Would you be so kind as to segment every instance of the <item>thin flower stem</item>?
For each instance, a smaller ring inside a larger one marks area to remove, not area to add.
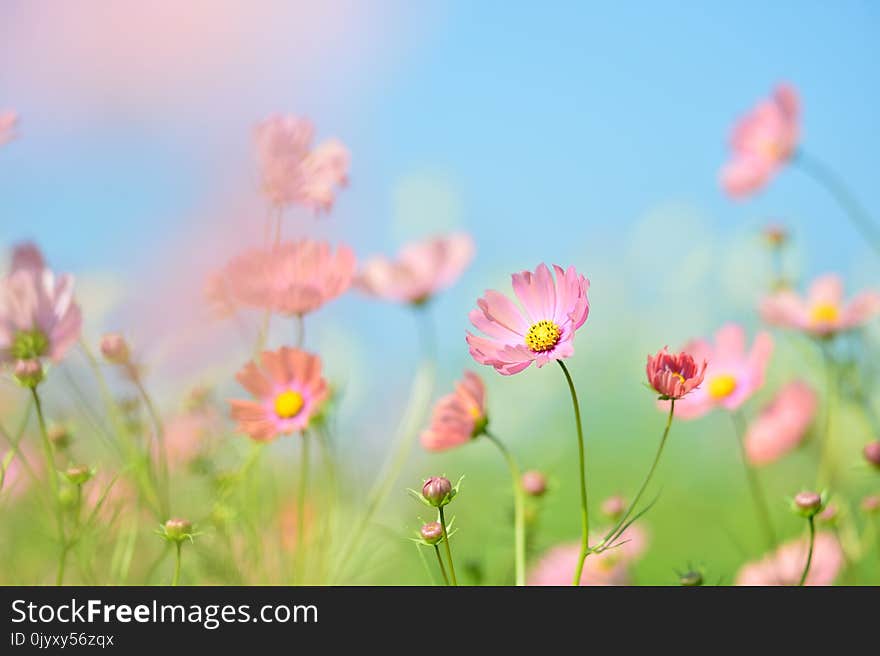
[[[450,582],[440,553],[439,546],[435,543],[434,548],[439,566],[441,572],[446,585],[446,586],[450,586]]]
[[[815,538],[815,524],[814,517],[810,516],[808,519],[809,529],[809,546],[807,558],[805,565],[798,584],[799,587],[804,586],[810,569],[813,555]]]
[[[880,255],[880,229],[844,182],[842,178],[823,162],[806,153],[801,148],[795,155],[792,160],[799,168],[827,191],[843,210],[845,214],[867,243]]]
[[[305,339],[305,324],[303,315],[300,314],[295,316],[296,334],[296,346],[301,349],[303,347]]]
[[[181,567],[181,552],[182,542],[177,541],[175,547],[176,545],[176,557],[174,573],[173,578],[171,585],[174,586],[178,586],[180,577]]]
[[[439,513],[439,520],[441,524],[446,553],[449,565],[452,585],[457,586],[457,580],[454,565],[447,528],[447,524],[445,518],[443,506],[438,507]]]
[[[68,548],[64,528],[64,524],[59,497],[59,489],[55,464],[51,444],[48,437],[45,418],[40,397],[35,386],[31,388],[32,397],[36,411],[49,482],[51,501],[56,521],[59,541],[61,548],[56,578],[56,585],[62,585],[66,558]]]
[[[502,442],[494,435],[486,430],[485,436],[496,445],[501,452],[508,465],[512,481],[514,500],[514,525],[515,585],[520,586],[525,586],[525,549],[526,545],[525,534],[525,501],[520,472],[518,465],[510,452]]]
[[[574,410],[577,432],[579,459],[580,487],[581,513],[582,536],[579,556],[573,579],[573,585],[579,587],[585,560],[589,552],[589,516],[586,477],[585,452],[582,424],[578,399],[575,387],[570,374],[562,360],[557,360],[564,374],[568,384]]]
[[[309,448],[309,441],[307,435],[304,431],[301,437],[302,448],[299,477],[299,484],[297,498],[296,535],[294,562],[294,579],[297,584],[302,584],[300,579],[303,575],[303,561],[305,553],[304,545],[305,537],[305,503],[308,486]]]
[[[165,431],[162,419],[136,368],[132,364],[130,372],[131,378],[146,407],[154,427],[159,463],[159,472],[158,476],[161,482],[159,486],[161,492],[159,493],[161,510],[164,517],[170,517],[169,478],[169,472],[164,437]]]
[[[820,346],[826,375],[826,397],[825,422],[820,450],[817,478],[817,485],[820,487],[833,486],[836,476],[836,464],[834,460],[832,422],[834,405],[837,395],[837,379],[835,363],[827,345],[821,342]]]
[[[737,441],[751,496],[770,551],[776,548],[777,541],[765,496],[756,471],[748,462],[744,441],[745,428],[743,419],[738,410],[731,413]]]

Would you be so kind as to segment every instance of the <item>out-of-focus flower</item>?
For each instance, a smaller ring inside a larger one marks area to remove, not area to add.
[[[565,270],[554,264],[556,279],[545,264],[540,264],[534,273],[528,271],[512,274],[513,290],[524,308],[524,312],[507,297],[491,289],[478,302],[478,308],[471,311],[469,317],[473,325],[489,337],[466,334],[471,356],[479,363],[491,366],[502,375],[511,375],[522,371],[534,362],[540,367],[551,361],[569,358],[574,354],[573,340],[576,330],[583,325],[589,315],[589,281],[572,267]]]
[[[728,324],[716,331],[714,344],[702,339],[690,341],[682,350],[691,354],[695,361],[707,361],[707,365],[703,384],[676,403],[676,416],[686,419],[700,417],[716,407],[722,407],[728,410],[735,410],[763,385],[766,370],[773,348],[773,338],[766,332],[758,333],[750,350],[746,352],[746,336],[743,328],[735,324]],[[661,408],[667,409],[669,401],[659,401]]]
[[[119,365],[123,365],[130,362],[130,349],[125,339],[120,334],[112,333],[103,336],[100,343],[100,349],[102,354],[107,361]]]
[[[653,356],[648,355],[646,369],[647,378],[652,388],[665,399],[680,399],[699,386],[703,381],[707,365],[704,359],[699,366],[687,352],[669,354],[666,346]]]
[[[44,371],[41,363],[39,359],[22,359],[15,362],[13,374],[18,383],[25,387],[34,388],[44,379]]]
[[[261,122],[255,129],[254,139],[261,172],[263,189],[271,202],[278,206],[301,205],[315,212],[325,212],[332,209],[337,188],[347,184],[350,165],[350,153],[339,140],[330,139],[313,148],[315,127],[307,118],[290,115],[273,115]]]
[[[205,299],[207,300],[210,312],[213,317],[217,319],[224,319],[233,316],[237,309],[229,281],[224,272],[215,272],[210,274],[206,282],[204,290]]]
[[[808,539],[797,539],[783,544],[774,552],[757,561],[744,565],[737,574],[736,585],[743,586],[793,586],[798,584],[806,562],[809,546]],[[805,581],[805,585],[816,586],[831,586],[844,563],[843,553],[837,538],[831,532],[819,531],[815,537],[814,549],[810,569]]]
[[[798,144],[800,128],[799,123],[799,102],[795,88],[782,84],[777,86],[771,98],[761,101],[755,108],[736,123],[730,139],[731,159],[721,170],[721,185],[730,196],[738,198],[747,196],[761,189],[794,154]]]
[[[627,502],[621,495],[614,495],[603,500],[600,507],[601,513],[606,517],[612,520],[616,520],[620,518],[627,509]]]
[[[800,381],[793,381],[782,388],[773,399],[750,424],[745,436],[745,447],[747,458],[752,465],[764,465],[776,461],[800,445],[804,438],[815,416],[818,401],[816,393],[805,383]]]
[[[170,542],[181,543],[187,540],[191,540],[194,536],[192,523],[188,520],[179,518],[173,518],[166,521],[163,527],[163,535],[166,540]]]
[[[817,516],[818,520],[834,526],[839,514],[838,508],[834,503],[829,503]]]
[[[15,138],[16,134],[16,128],[18,121],[18,116],[14,111],[8,110],[0,111],[0,146],[1,146]]]
[[[860,506],[863,512],[867,514],[875,514],[880,512],[880,495],[876,494],[866,496],[862,500]]]
[[[792,500],[792,509],[798,514],[804,517],[813,517],[824,509],[825,501],[824,495],[813,491],[800,491]]]
[[[97,517],[104,523],[110,522],[124,510],[135,512],[137,493],[129,481],[119,476],[115,476],[104,470],[98,470],[90,484],[84,490],[84,505],[90,513],[95,512]]]
[[[303,315],[316,310],[349,289],[357,265],[353,251],[345,245],[339,246],[334,254],[327,243],[307,240],[285,243],[269,250],[252,250],[233,259],[224,270],[223,276],[229,288],[223,289],[224,301],[231,307],[238,305],[271,311],[284,315]],[[213,286],[214,291],[221,289],[215,279]]]
[[[394,302],[422,304],[440,291],[449,287],[459,278],[474,257],[475,247],[472,238],[465,233],[456,233],[406,245],[393,261],[380,255],[370,259],[362,268],[356,279],[356,284],[359,289],[372,296]]]
[[[3,456],[0,466],[5,463],[5,469],[0,486],[0,496],[16,499],[22,496],[33,482],[29,474],[28,469],[40,480],[44,471],[44,460],[28,445],[19,443],[18,453],[6,452]]]
[[[89,481],[95,475],[95,470],[87,465],[80,464],[68,467],[63,473],[68,482],[74,485],[81,485]]]
[[[11,261],[10,274],[20,270],[25,270],[40,274],[46,267],[44,258],[38,247],[34,243],[26,242],[17,245],[14,247]]]
[[[462,380],[456,384],[454,392],[440,399],[434,409],[430,425],[421,435],[422,446],[430,451],[441,451],[464,444],[481,434],[487,424],[485,401],[485,387],[478,374],[465,370]]]
[[[777,224],[771,224],[766,226],[762,232],[765,242],[772,248],[780,248],[788,241],[789,237],[788,231],[784,226]]]
[[[866,444],[863,449],[863,456],[867,463],[875,468],[880,469],[880,440],[879,440]]]
[[[206,442],[218,427],[219,419],[216,412],[210,408],[206,407],[189,411],[175,416],[165,423],[165,430],[163,442],[168,461],[172,465],[179,466],[186,465],[195,459],[203,450]]]
[[[67,426],[62,424],[57,424],[50,427],[48,431],[48,438],[53,447],[57,450],[63,450],[69,447],[72,442],[71,432]]]
[[[543,473],[534,470],[530,470],[523,473],[521,479],[521,485],[526,494],[533,497],[539,497],[544,495],[547,490],[547,478]]]
[[[761,317],[769,324],[802,331],[816,336],[823,337],[860,327],[880,314],[880,293],[871,290],[860,293],[847,302],[844,298],[843,284],[841,278],[834,274],[826,274],[814,280],[810,287],[806,299],[790,290],[781,290],[764,299],[760,306]]]
[[[261,356],[261,367],[253,362],[247,363],[238,373],[236,377],[239,382],[256,400],[229,400],[232,416],[238,422],[238,429],[257,441],[267,441],[305,429],[322,402],[326,399],[328,391],[326,380],[321,376],[321,361],[319,357],[295,348],[283,347],[276,351],[264,351]]]
[[[618,545],[597,554],[590,554],[585,561],[580,585],[606,586],[625,585],[630,584],[630,567],[645,551],[647,544],[647,535],[638,525],[631,525],[615,543]],[[581,546],[575,542],[554,547],[545,553],[528,575],[528,585],[539,586],[571,586],[572,573],[578,561]]]
[[[690,570],[679,575],[679,584],[683,587],[698,587],[703,585],[704,579],[702,573],[696,570]]]

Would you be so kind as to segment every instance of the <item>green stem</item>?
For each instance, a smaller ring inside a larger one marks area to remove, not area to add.
[[[439,566],[441,572],[446,585],[449,586],[450,582],[440,553],[439,546],[435,544],[434,547]]]
[[[307,434],[302,432],[302,445],[297,502],[296,531],[296,537],[294,559],[294,579],[297,584],[302,584],[300,579],[303,574],[302,562],[305,552],[304,546],[305,536],[305,516],[306,506],[305,502],[308,484],[309,446]]]
[[[826,396],[825,423],[820,450],[817,478],[817,487],[832,487],[836,477],[836,464],[834,459],[832,429],[833,406],[837,398],[836,370],[833,358],[826,343],[820,343],[826,375]]]
[[[35,387],[30,387],[37,415],[50,490],[52,507],[53,506],[61,550],[56,579],[56,585],[61,585],[63,581],[67,547],[63,518],[60,505],[58,481],[51,444],[48,437],[45,418],[40,397]]]
[[[457,580],[451,549],[443,507],[441,506],[438,508],[439,512],[439,520],[441,524],[446,553],[448,559],[452,585],[457,586]]]
[[[181,567],[181,552],[182,542],[179,541],[175,543],[176,548],[176,559],[174,572],[173,579],[171,585],[174,586],[178,586],[180,577]]]
[[[578,399],[575,387],[570,374],[563,361],[557,360],[566,378],[569,388],[575,416],[577,431],[579,462],[580,484],[581,517],[582,533],[580,551],[573,579],[573,585],[580,585],[584,562],[589,552],[589,517],[586,481],[585,451],[582,424]]]
[[[164,439],[165,432],[162,418],[144,385],[139,373],[132,364],[130,371],[131,379],[144,403],[153,424],[156,437],[159,465],[158,477],[160,482],[157,486],[162,492],[158,495],[160,499],[160,509],[163,516],[170,518],[169,474],[166,449]]]
[[[804,586],[811,566],[815,539],[815,526],[814,517],[810,516],[808,519],[809,529],[809,546],[807,558],[805,565],[798,584],[799,587]]]
[[[485,436],[496,445],[507,462],[509,468],[512,481],[514,500],[514,535],[515,573],[515,585],[520,586],[525,586],[525,497],[519,468],[511,453],[501,441],[494,435],[486,430]]]
[[[734,429],[751,496],[769,548],[771,552],[776,547],[777,541],[765,495],[755,470],[748,462],[744,441],[744,435],[745,431],[744,422],[741,415],[737,410],[730,414],[734,424]]]

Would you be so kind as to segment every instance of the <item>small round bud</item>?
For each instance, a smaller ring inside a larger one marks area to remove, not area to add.
[[[703,575],[698,571],[691,571],[683,573],[679,577],[679,582],[682,587],[693,587],[702,586],[703,582]]]
[[[866,444],[863,450],[863,455],[866,461],[874,468],[880,469],[880,440]]]
[[[14,370],[14,375],[17,381],[24,387],[35,388],[43,380],[44,374],[42,365],[38,359],[29,359],[27,360],[18,360],[15,365]]]
[[[522,487],[526,494],[535,497],[541,497],[547,490],[547,482],[546,477],[540,472],[532,470],[525,472],[521,478]]]
[[[778,248],[785,244],[789,236],[788,232],[785,227],[778,224],[770,224],[763,229],[763,236],[767,244],[772,248]]]
[[[87,465],[75,465],[68,468],[64,473],[65,478],[72,484],[77,485],[82,485],[92,478],[93,472]]]
[[[192,523],[184,519],[174,518],[167,521],[164,526],[165,535],[169,540],[179,542],[188,538],[192,532]]]
[[[130,351],[128,345],[125,340],[120,334],[112,333],[102,337],[100,345],[100,349],[105,359],[112,363],[121,365],[129,363],[130,359]]]
[[[439,507],[445,505],[451,500],[449,498],[452,492],[452,486],[450,481],[444,477],[430,477],[424,484],[422,490],[422,495],[432,506]]]
[[[420,535],[425,542],[432,545],[437,544],[443,538],[443,532],[441,524],[438,522],[431,522],[423,525],[420,530]]]
[[[834,504],[828,504],[822,512],[817,515],[817,519],[825,523],[829,524],[833,524],[837,521],[838,515],[838,507]]]
[[[48,436],[49,440],[56,449],[61,450],[65,449],[70,446],[72,439],[71,435],[66,426],[60,425],[53,425],[48,431]]]
[[[626,510],[627,505],[625,499],[619,495],[615,495],[604,500],[602,503],[600,508],[603,515],[612,520],[616,520],[620,518]]]
[[[811,491],[803,491],[795,495],[793,502],[796,511],[803,516],[808,517],[812,517],[822,510],[823,506],[823,500],[821,494]]]
[[[875,514],[880,512],[880,495],[870,495],[862,498],[861,507],[862,511],[868,514]]]

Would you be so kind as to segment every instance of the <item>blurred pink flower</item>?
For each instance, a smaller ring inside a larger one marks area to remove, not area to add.
[[[617,541],[615,546],[598,554],[591,554],[585,560],[580,585],[605,586],[629,585],[631,581],[630,576],[630,567],[644,552],[647,546],[647,535],[639,525],[631,525]],[[572,582],[572,573],[578,561],[580,546],[577,542],[554,547],[547,551],[532,569],[528,577],[528,586],[570,586]],[[598,542],[602,537],[598,535],[593,538]]]
[[[316,310],[329,301],[339,296],[350,287],[356,266],[355,256],[351,249],[341,244],[333,254],[330,244],[308,240],[301,240],[285,243],[270,250],[252,250],[233,259],[224,270],[226,288],[220,288],[215,280],[212,288],[223,295],[223,302],[233,308],[236,304],[248,307],[268,310],[285,315],[303,315]]]
[[[0,146],[4,145],[16,137],[16,133],[15,129],[18,122],[18,115],[13,111],[8,110],[4,111],[0,111]]]
[[[3,453],[1,462],[6,462],[9,457],[0,485],[0,496],[16,499],[22,496],[33,482],[27,468],[38,478],[42,478],[45,467],[43,458],[27,444],[19,443],[18,453],[14,455],[10,452]]]
[[[693,340],[684,346],[682,350],[692,355],[695,361],[707,361],[704,384],[676,403],[676,416],[686,419],[699,417],[719,406],[729,410],[736,410],[755,392],[762,387],[767,366],[773,350],[773,338],[765,331],[757,334],[751,349],[747,353],[745,331],[740,325],[727,324],[716,332],[714,345],[702,339]],[[668,409],[668,401],[660,401],[660,407]]]
[[[732,133],[730,143],[732,152],[730,161],[721,169],[721,183],[726,192],[733,197],[743,197],[760,190],[795,153],[799,137],[799,102],[795,88],[782,84],[777,86],[771,98],[763,100],[750,112],[739,120]]]
[[[228,278],[223,272],[216,272],[209,275],[204,291],[211,315],[217,319],[224,319],[233,316],[237,309]]]
[[[744,565],[737,574],[736,585],[743,586],[793,586],[798,584],[806,562],[809,547],[807,539],[801,538],[783,544],[773,553],[765,556],[761,560]],[[837,539],[832,533],[819,531],[816,535],[813,555],[810,569],[804,585],[817,586],[831,586],[844,563],[843,552]]]
[[[16,245],[13,250],[10,270],[10,274],[20,270],[27,270],[40,274],[46,267],[44,258],[38,247],[34,244],[30,242],[25,242]]]
[[[826,274],[815,279],[810,287],[806,299],[789,290],[781,290],[764,299],[760,306],[761,317],[769,324],[802,331],[818,336],[825,336],[859,327],[880,314],[880,293],[873,291],[865,291],[855,296],[848,303],[844,299],[843,283],[840,277],[834,274]]]
[[[208,406],[186,412],[175,416],[165,423],[164,443],[167,457],[170,464],[177,466],[186,465],[195,459],[204,449],[206,442],[219,427],[219,418],[214,410]]]
[[[764,465],[774,462],[801,444],[815,415],[817,404],[817,395],[805,382],[795,381],[783,387],[770,404],[764,407],[748,428],[745,438],[745,447],[747,458],[752,465]]]
[[[459,278],[474,257],[475,247],[472,238],[465,233],[455,233],[405,245],[394,261],[381,256],[373,257],[364,265],[356,280],[357,287],[368,294],[385,300],[418,304],[425,302],[436,293],[450,286]]]
[[[566,271],[554,264],[555,279],[546,264],[540,264],[534,273],[528,271],[512,274],[512,283],[514,292],[524,308],[524,312],[508,298],[497,291],[489,290],[478,301],[478,308],[468,314],[472,324],[490,337],[477,336],[468,332],[466,336],[472,357],[481,364],[490,365],[503,375],[511,375],[523,371],[534,361],[539,368],[551,361],[569,358],[574,354],[573,342],[575,331],[585,323],[589,313],[588,299],[589,281],[572,267]]]
[[[291,434],[305,429],[328,395],[327,381],[321,376],[321,361],[319,357],[297,349],[283,347],[276,351],[263,351],[260,368],[253,362],[248,362],[238,373],[236,377],[240,384],[258,400],[229,400],[233,419],[238,422],[238,429],[257,441],[270,441],[281,435]]]
[[[694,360],[687,352],[668,354],[667,346],[654,355],[647,358],[646,372],[648,380],[652,388],[662,396],[671,399],[680,399],[699,386],[703,381],[707,364],[704,359],[699,367]]]
[[[332,208],[335,198],[335,187],[347,185],[350,162],[350,153],[339,140],[328,140],[313,148],[314,126],[309,119],[291,115],[274,115],[261,122],[255,129],[254,137],[262,178],[263,189],[273,204],[280,206],[301,205],[316,212],[328,211]]]
[[[477,374],[465,370],[463,379],[457,383],[454,392],[441,398],[435,406],[429,428],[421,434],[421,441],[424,448],[430,451],[442,451],[464,444],[481,433],[487,423],[485,404],[485,385]]]
[[[134,509],[137,493],[129,481],[121,476],[115,476],[103,470],[99,470],[94,477],[84,487],[84,505],[88,513],[97,511],[97,517],[104,522],[110,522],[123,511],[129,509]]]

